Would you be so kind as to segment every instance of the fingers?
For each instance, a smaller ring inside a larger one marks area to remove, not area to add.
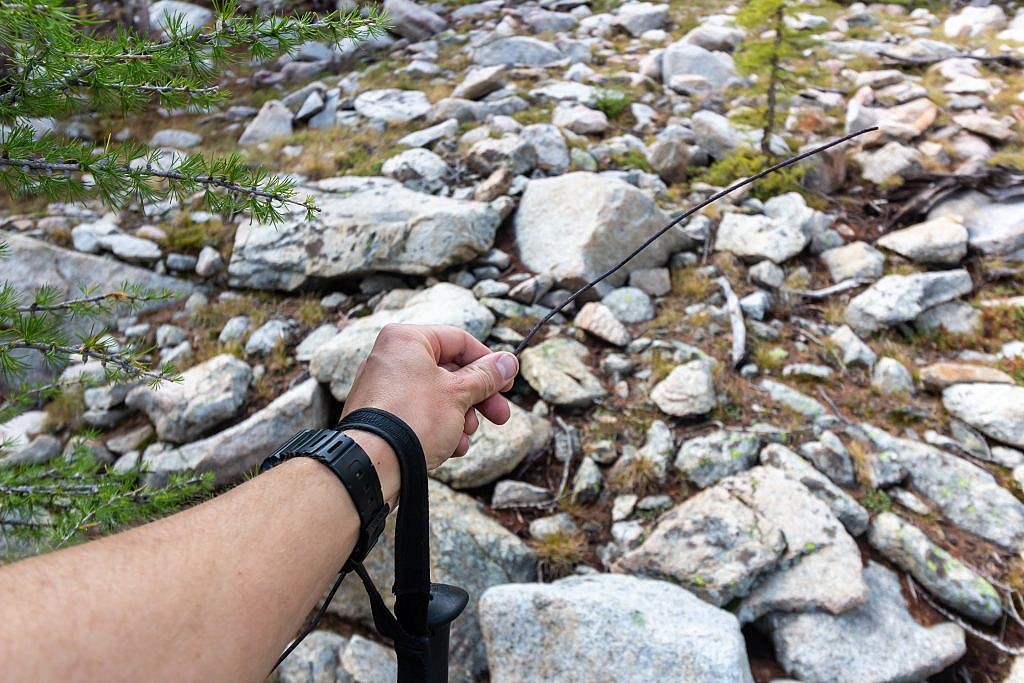
[[[453,383],[458,397],[465,408],[481,403],[495,394],[513,379],[518,371],[518,361],[513,354],[505,352],[491,353],[472,362],[452,374]]]
[[[504,424],[510,419],[511,413],[510,407],[506,398],[499,394],[495,394],[476,405],[476,409],[489,421],[498,425]]]
[[[479,417],[478,419],[476,408],[470,408],[465,415],[465,423],[463,432],[468,436],[475,433],[479,426]]]
[[[463,457],[468,452],[469,448],[469,438],[466,434],[462,434],[458,445],[456,449],[452,455],[452,457]]]
[[[452,363],[462,367],[492,352],[488,347],[467,332],[459,328],[450,326],[413,326],[418,332],[422,334],[430,345],[436,361],[440,365]]]

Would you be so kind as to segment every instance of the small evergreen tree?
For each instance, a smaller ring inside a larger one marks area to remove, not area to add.
[[[293,179],[273,176],[263,165],[248,166],[237,154],[218,159],[190,153],[170,160],[140,143],[94,145],[52,133],[37,133],[46,119],[89,113],[130,115],[158,106],[196,111],[208,110],[227,101],[228,94],[216,81],[222,66],[246,60],[262,62],[292,51],[310,40],[335,44],[381,34],[387,27],[386,17],[372,8],[294,17],[242,16],[233,0],[216,5],[212,27],[190,27],[180,15],[168,16],[161,40],[110,24],[56,0],[0,1],[0,189],[17,198],[39,196],[62,201],[96,200],[115,211],[172,197],[184,202],[198,193],[207,209],[230,216],[245,213],[261,223],[279,222],[283,205],[301,206],[311,217],[317,209],[309,198],[298,198]],[[178,379],[174,367],[152,367],[149,348],[117,345],[100,322],[114,314],[123,315],[148,302],[172,296],[127,283],[111,288],[82,282],[81,291],[69,294],[49,285],[30,292],[5,279],[0,290],[0,424],[68,389],[58,382],[29,382],[25,353],[41,354],[45,363],[59,370],[73,360],[98,360],[105,369],[104,383],[144,380],[154,383]],[[52,547],[66,544],[86,533],[107,531],[120,524],[166,512],[210,488],[209,478],[182,475],[158,492],[139,485],[138,471],[117,473],[96,462],[80,446],[49,464],[0,468],[0,557],[10,552],[6,536],[48,541]],[[90,332],[69,339],[70,320],[93,322]],[[0,240],[0,271],[11,250]],[[13,444],[0,442],[0,457]]]
[[[745,75],[755,75],[768,78],[763,86],[766,99],[762,122],[763,135],[760,146],[763,154],[769,158],[773,157],[770,148],[771,138],[778,126],[779,102],[781,98],[794,92],[805,85],[813,70],[806,68],[796,68],[795,61],[803,57],[803,52],[814,45],[813,36],[814,30],[806,28],[793,28],[801,24],[795,16],[796,5],[790,0],[747,0],[736,16],[737,24],[755,34],[751,39],[745,40],[735,54],[735,60],[738,70]]]

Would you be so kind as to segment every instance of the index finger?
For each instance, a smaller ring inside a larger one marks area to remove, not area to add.
[[[462,367],[471,363],[486,355],[491,354],[492,350],[463,329],[452,326],[433,325],[435,326],[419,326],[420,330],[425,336],[432,349],[437,365],[452,364]]]

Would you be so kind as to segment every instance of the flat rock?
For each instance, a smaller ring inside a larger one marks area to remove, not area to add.
[[[1001,255],[1014,254],[1024,249],[1024,199],[1000,202],[993,200],[978,192],[966,191],[954,195],[949,199],[941,202],[931,209],[928,215],[929,219],[938,218],[947,214],[957,215],[963,218],[963,222],[968,231],[970,248],[988,255]]]
[[[482,505],[469,496],[454,491],[437,481],[429,480],[431,575],[432,581],[457,585],[470,594],[467,610],[452,624],[450,647],[449,680],[453,683],[473,683],[488,667],[478,616],[478,605],[481,595],[492,586],[530,581],[536,579],[536,560],[528,545],[484,513]],[[391,590],[394,580],[394,515],[392,515],[378,544],[368,556],[365,566],[389,607],[393,608],[394,598]],[[372,627],[372,619],[366,593],[358,577],[352,575],[346,578],[331,604],[330,611],[340,616]]]
[[[861,166],[861,173],[864,178],[878,185],[883,185],[892,179],[900,177],[919,167],[921,160],[921,154],[915,149],[893,141],[876,150],[855,152],[851,157]]]
[[[406,150],[388,159],[381,167],[381,173],[401,183],[410,190],[432,194],[437,192],[445,186],[445,181],[450,172],[448,165],[442,158],[433,152],[419,147]]]
[[[606,395],[606,391],[584,361],[589,352],[585,346],[574,340],[556,337],[524,350],[521,355],[521,372],[523,377],[544,401],[556,405],[586,407]]]
[[[763,575],[740,605],[738,616],[742,622],[751,622],[770,612],[799,612],[818,609],[837,615],[864,602],[866,589],[861,577],[861,557],[855,542],[832,512],[827,504],[817,498],[801,483],[775,467],[759,466],[723,480],[720,486],[732,496],[741,501],[782,533],[786,546],[777,567]]]
[[[184,371],[181,383],[167,383],[159,387],[140,386],[130,392],[125,401],[128,407],[145,412],[153,424],[159,439],[175,443],[185,443],[204,435],[217,426],[239,414],[243,409],[252,379],[252,371],[249,364],[225,353]]]
[[[760,387],[769,393],[771,399],[783,405],[787,408],[806,417],[816,418],[826,413],[825,406],[816,399],[781,383],[766,379],[760,382]]]
[[[417,90],[385,89],[366,91],[355,98],[354,105],[356,112],[367,118],[387,122],[408,122],[424,116],[430,110],[431,105],[425,93]]]
[[[1013,378],[1003,371],[990,367],[960,363],[940,362],[922,368],[920,372],[920,378],[925,387],[931,391],[940,392],[949,387],[956,384],[1006,384],[1011,385],[1015,383]]]
[[[651,399],[663,413],[678,417],[694,417],[708,413],[717,405],[717,401],[711,369],[704,360],[694,360],[674,368],[670,374],[650,391]]]
[[[829,271],[831,279],[837,283],[847,279],[855,279],[876,280],[883,275],[885,258],[883,254],[870,245],[862,241],[856,241],[843,246],[827,250],[821,253],[819,257]]]
[[[524,140],[534,148],[536,155],[536,167],[541,170],[551,175],[559,175],[565,173],[570,164],[570,156],[568,147],[564,137],[558,127],[552,124],[538,123],[524,127],[520,134]]]
[[[552,123],[556,126],[580,135],[598,135],[605,132],[610,127],[606,114],[602,111],[581,105],[558,106],[553,112]]]
[[[659,29],[663,27],[668,18],[670,5],[645,2],[628,2],[619,6],[615,21],[615,25],[620,27],[630,35],[634,37],[640,37],[646,31]]]
[[[479,99],[504,86],[507,69],[502,63],[491,66],[473,68],[467,71],[462,82],[451,92],[451,97],[473,100]]]
[[[339,334],[323,345],[314,353],[310,363],[310,374],[320,382],[329,384],[333,396],[342,402],[347,396],[359,364],[368,354],[381,329],[389,323],[450,325],[462,328],[480,340],[485,339],[494,323],[494,315],[478,301],[471,291],[449,283],[440,283],[412,295],[402,308],[378,311],[368,316],[351,321]]]
[[[925,310],[970,293],[973,287],[970,275],[966,270],[946,271],[886,276],[850,301],[845,312],[846,322],[856,331],[862,334],[870,334],[892,325],[913,320]]]
[[[783,470],[788,476],[804,485],[810,493],[828,505],[833,514],[840,520],[851,535],[858,536],[867,529],[869,516],[867,511],[854,498],[844,491],[825,475],[796,453],[780,444],[769,444],[762,449],[760,455],[760,463]]]
[[[235,287],[292,291],[317,282],[380,272],[426,275],[449,266],[470,261],[491,247],[501,217],[496,210],[485,203],[434,196],[412,191],[389,179],[377,178],[343,177],[320,181],[311,193],[321,210],[312,221],[307,221],[303,212],[291,213],[277,226],[244,223],[238,227],[228,271],[229,283]]]
[[[832,481],[841,486],[852,488],[856,484],[853,464],[849,453],[842,441],[833,433],[829,431],[825,431],[820,434],[819,440],[802,444],[798,448],[801,455],[809,460],[817,470],[823,473]]]
[[[943,390],[943,405],[949,412],[989,437],[1011,446],[1024,447],[1024,387],[996,383],[998,384],[956,384]]]
[[[280,137],[292,135],[292,112],[281,102],[277,100],[271,100],[264,103],[256,117],[247,125],[239,139],[237,144],[244,146],[259,144]]]
[[[324,388],[314,380],[310,379],[281,395],[268,405],[238,424],[206,438],[171,450],[167,450],[145,457],[143,461],[146,482],[151,485],[164,485],[173,474],[190,470],[197,472],[212,472],[218,486],[240,481],[247,472],[255,470],[266,456],[279,446],[290,435],[303,429],[319,429],[328,427],[329,413],[328,396]]]
[[[944,623],[928,628],[920,626],[909,612],[903,597],[898,576],[878,563],[870,562],[863,574],[868,589],[867,598],[863,605],[838,615],[821,612],[769,615],[767,622],[774,644],[776,656],[788,674],[807,683],[886,683],[894,681],[919,681],[941,671],[962,657],[966,650],[963,630],[954,624]]]
[[[618,346],[626,346],[631,339],[629,332],[608,307],[602,303],[594,302],[588,302],[580,309],[574,320],[575,326],[611,344]]]
[[[635,187],[618,179],[594,173],[576,172],[556,177],[529,181],[515,215],[516,243],[523,263],[529,271],[552,274],[562,286],[579,286],[608,270],[637,245],[664,224],[665,216],[652,199]],[[661,265],[670,255],[691,243],[680,227],[672,230],[597,288],[602,294],[623,283],[631,270]]]
[[[709,487],[725,477],[750,468],[756,463],[761,443],[757,434],[720,430],[706,435],[687,440],[681,445],[675,460],[675,468],[688,479],[701,488]]]
[[[785,550],[785,540],[778,529],[752,509],[720,487],[712,487],[688,499],[664,515],[639,547],[629,552],[615,563],[613,570],[668,580],[681,585],[702,599],[720,607],[747,594],[760,574],[774,566]]]
[[[716,89],[723,89],[738,77],[732,56],[724,52],[712,51],[688,42],[684,39],[671,44],[665,50],[662,56],[662,80],[665,85],[669,85],[675,76],[698,76],[704,79]]]
[[[952,265],[958,264],[967,254],[968,240],[968,232],[959,217],[947,216],[889,233],[878,240],[877,245],[897,253],[913,261],[924,263]]]
[[[702,602],[683,589],[665,582],[618,575],[592,575],[566,578],[550,584],[525,584],[494,587],[486,592],[480,602],[480,617],[487,649],[491,680],[495,683],[518,683],[522,681],[619,681],[627,683],[661,680],[683,680],[694,683],[752,683],[744,640],[734,615]]]
[[[955,300],[936,306],[925,311],[916,318],[913,323],[916,330],[924,333],[940,330],[956,335],[968,335],[976,333],[980,328],[982,316],[981,311],[965,301]]]
[[[602,299],[602,303],[607,307],[619,322],[631,324],[645,322],[652,319],[656,313],[649,295],[641,289],[631,286],[617,288],[608,294]],[[634,271],[633,276],[640,271]]]
[[[431,476],[456,489],[473,488],[491,483],[511,472],[527,457],[545,448],[551,437],[551,427],[548,421],[524,410],[510,402],[511,417],[505,425],[497,426],[485,419],[481,419],[479,428],[470,438],[470,448],[463,457],[450,459],[441,466],[431,472]]]
[[[973,570],[934,543],[918,528],[892,512],[882,512],[872,521],[868,539],[872,546],[890,561],[911,574],[914,578],[940,601],[963,615],[986,624],[992,624],[1002,616],[1003,610],[1000,597],[994,588]]]
[[[529,36],[510,36],[486,43],[475,50],[474,60],[478,65],[485,66],[503,65],[510,67],[516,66],[533,67],[552,66],[561,63],[568,58],[553,44]]]
[[[447,28],[447,22],[440,16],[424,5],[419,4],[410,0],[384,0],[383,7],[392,23],[392,31],[413,42],[425,40]]]
[[[847,366],[861,365],[869,368],[876,362],[877,354],[862,340],[857,335],[848,325],[842,325],[828,338],[830,342],[838,348],[842,355],[842,363]]]

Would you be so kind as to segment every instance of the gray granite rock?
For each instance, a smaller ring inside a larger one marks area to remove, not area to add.
[[[532,37],[524,36],[511,36],[498,39],[487,43],[477,48],[474,54],[474,60],[478,65],[487,66],[497,65],[539,67],[554,65],[563,61],[567,57],[555,45]]]
[[[279,345],[286,345],[291,342],[295,334],[297,326],[296,321],[289,319],[275,319],[266,322],[252,333],[246,343],[244,348],[246,355],[267,355],[274,351]]]
[[[627,345],[631,340],[629,332],[608,307],[598,302],[588,302],[582,306],[574,319],[574,326],[596,337],[616,346],[622,347]]]
[[[386,176],[395,179],[409,189],[418,192],[433,194],[445,187],[450,170],[446,162],[435,153],[420,147],[414,147],[388,159],[381,167],[381,173]]]
[[[853,463],[849,453],[842,441],[832,432],[826,431],[821,434],[820,440],[801,444],[798,449],[801,455],[809,460],[817,470],[826,475],[830,480],[843,487],[851,488],[856,485]]]
[[[988,436],[1011,446],[1024,447],[1024,387],[1004,384],[954,384],[943,391],[943,404],[947,411]]]
[[[602,302],[620,322],[629,324],[645,322],[651,320],[656,312],[649,296],[642,290],[631,286],[617,288],[603,298]]]
[[[968,232],[959,216],[946,216],[886,234],[877,241],[878,246],[897,253],[913,261],[932,264],[951,265],[957,264],[967,255],[968,239]]]
[[[702,602],[683,589],[664,582],[619,575],[594,575],[566,578],[551,584],[527,584],[500,586],[487,590],[480,602],[480,616],[493,683],[517,683],[521,681],[614,681],[636,683],[658,680],[683,680],[694,683],[752,683],[745,646],[737,621],[731,614]]]
[[[416,90],[388,89],[368,90],[355,98],[354,105],[356,112],[369,119],[391,123],[397,122],[402,123],[412,121],[426,115],[431,107],[429,100],[423,92]]]
[[[909,370],[897,360],[889,357],[882,357],[875,365],[872,371],[871,385],[874,390],[883,395],[912,395],[915,390],[914,382]]]
[[[757,434],[720,430],[706,435],[687,440],[681,445],[674,463],[677,470],[685,477],[702,489],[714,484],[723,478],[749,468],[756,464],[761,443]]]
[[[246,146],[259,144],[280,137],[292,135],[292,112],[281,102],[277,100],[271,100],[264,103],[256,117],[247,125],[238,141],[239,145]]]
[[[425,40],[447,28],[447,22],[440,16],[426,6],[409,0],[384,0],[383,7],[393,25],[392,31],[413,42]]]
[[[770,615],[767,620],[778,660],[789,674],[807,683],[887,683],[897,681],[919,681],[939,672],[962,657],[966,650],[963,630],[954,624],[944,623],[928,628],[920,626],[910,614],[903,597],[898,576],[878,563],[870,562],[863,575],[868,588],[866,603],[839,616],[822,612]]]
[[[278,667],[277,672],[279,683],[353,683],[351,676],[340,666],[340,658],[349,641],[342,636],[330,631],[318,630],[310,633]]]
[[[882,276],[884,271],[884,255],[872,246],[862,241],[856,241],[840,247],[826,250],[820,254],[820,258],[829,271],[831,279],[837,283],[847,279],[857,279],[876,280]]]
[[[717,405],[712,372],[707,362],[703,360],[694,360],[674,368],[671,373],[651,390],[650,398],[663,413],[678,417],[692,417],[708,413]]]
[[[826,413],[825,406],[814,398],[776,381],[765,379],[760,382],[759,386],[766,391],[772,400],[795,412],[810,418],[818,418]]]
[[[574,340],[559,337],[547,340],[524,351],[520,358],[522,376],[544,401],[555,405],[581,407],[586,407],[606,395],[606,391],[583,360],[589,353],[586,347]]]
[[[145,412],[154,425],[159,439],[175,443],[184,443],[202,436],[222,423],[235,417],[242,411],[252,379],[252,371],[248,364],[232,356],[225,354],[213,358],[184,372],[182,382],[171,383],[155,388],[140,386],[130,391],[125,402],[128,407]]]
[[[843,365],[850,366],[858,365],[870,368],[877,361],[877,355],[848,325],[843,325],[830,335],[829,341],[838,348],[842,356]]]
[[[868,538],[871,545],[890,561],[908,572],[931,593],[947,606],[972,619],[988,624],[993,623],[1002,616],[1003,610],[1000,597],[992,585],[973,570],[934,543],[918,528],[894,513],[883,512],[872,520]]]
[[[870,334],[892,325],[913,320],[925,310],[970,293],[973,287],[969,273],[964,270],[947,271],[886,276],[850,301],[845,312],[846,321],[857,333]]]
[[[344,671],[350,675],[354,683],[391,683],[397,679],[398,673],[397,655],[393,649],[375,642],[356,634],[350,638],[340,658],[340,662]]]

